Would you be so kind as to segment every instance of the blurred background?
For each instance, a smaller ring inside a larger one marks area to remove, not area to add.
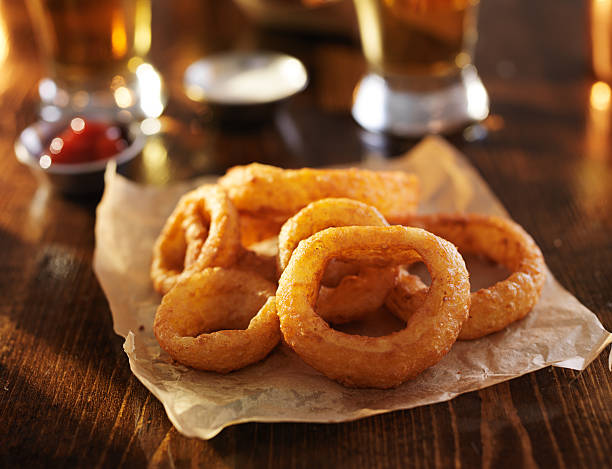
[[[130,163],[129,174],[137,180],[158,184],[208,173],[219,173],[229,166],[254,160],[286,166],[314,166],[356,161],[372,155],[395,156],[410,148],[418,139],[399,139],[363,130],[350,115],[355,87],[367,68],[361,47],[352,1],[308,2],[241,0],[221,2],[211,0],[162,2],[158,0],[135,0],[136,18],[138,51],[161,75],[164,106],[151,113],[144,129],[147,136],[141,156]],[[512,143],[519,134],[523,145],[539,147],[547,141],[545,152],[554,152],[557,146],[593,159],[609,161],[610,86],[604,80],[609,79],[610,31],[610,2],[603,0],[588,2],[542,0],[537,2],[504,0],[482,0],[478,20],[479,39],[473,59],[491,98],[491,114],[482,124],[458,129],[447,136],[462,149],[467,143],[477,147],[487,141],[499,142],[500,151],[512,151]],[[226,116],[195,98],[184,85],[184,73],[190,64],[216,53],[235,50],[284,52],[302,60],[310,77],[306,89],[270,112],[264,110],[246,123],[232,115]],[[37,1],[2,0],[0,7],[0,124],[2,157],[0,168],[13,164],[13,142],[20,132],[38,118],[40,111],[40,80],[46,75],[44,43],[50,40],[34,29]],[[597,78],[590,63],[593,37],[600,52]],[[606,32],[592,34],[590,12],[599,7],[595,18],[608,18],[596,27]],[[579,148],[564,148],[564,141],[575,146],[580,141]],[[90,2],[73,2],[85,9]],[[578,132],[581,138],[568,138]]]

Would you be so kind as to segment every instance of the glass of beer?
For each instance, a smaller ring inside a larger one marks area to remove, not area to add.
[[[591,49],[591,66],[595,76],[600,80],[612,83],[612,0],[590,0],[588,12],[589,22],[589,41]]]
[[[161,79],[150,64],[145,61],[151,42],[151,0],[26,0],[35,32],[39,40],[47,75],[38,85],[42,104],[41,111],[43,119],[52,121],[61,118],[65,113],[84,112],[135,117],[157,117],[163,110]]]
[[[477,38],[477,16],[478,0],[354,0],[363,50],[370,71],[359,83],[355,91],[352,113],[357,122],[367,130],[405,137],[414,137],[429,133],[444,133],[457,130],[469,123],[484,119],[489,113],[488,95],[472,63],[473,53]]]

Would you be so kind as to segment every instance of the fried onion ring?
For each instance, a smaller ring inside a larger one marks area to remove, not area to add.
[[[228,267],[236,262],[241,252],[238,217],[238,213],[223,189],[217,186],[207,185],[193,190],[182,197],[166,222],[153,248],[153,256],[150,275],[156,290],[164,294],[173,287],[182,275],[202,270],[208,267]]]
[[[250,245],[248,249],[244,249],[236,264],[236,268],[243,270],[254,272],[263,277],[270,282],[277,283],[280,274],[277,267],[278,247],[278,239],[275,235],[275,237]]]
[[[255,163],[249,165],[232,167],[224,176],[219,179],[218,183],[227,190],[230,197],[240,212],[248,212],[255,216],[279,216],[287,219],[311,202],[330,197],[345,197],[361,201],[374,206],[386,217],[405,216],[416,211],[418,192],[418,178],[414,175],[399,171],[384,171],[379,172],[354,168],[338,170],[334,169],[318,169],[306,168],[294,170],[284,170],[276,167]]]
[[[412,313],[418,309],[425,299],[428,291],[428,286],[423,282],[419,276],[412,274],[403,266],[398,269],[398,274],[396,277],[396,284],[385,300],[385,305],[390,312],[406,321]]]
[[[340,279],[335,287],[322,286],[316,307],[317,313],[327,321],[338,324],[359,319],[383,305],[385,299],[395,283],[396,267],[378,268],[359,268],[359,266],[343,265],[336,261],[333,265],[332,277],[337,277],[340,270],[353,270],[356,266],[358,270]],[[284,270],[299,242],[317,232],[330,227],[353,226],[388,226],[387,222],[377,209],[359,201],[343,198],[328,198],[312,202],[287,221],[282,227],[278,237],[279,261],[280,271]],[[323,276],[322,284],[328,283]]]
[[[538,301],[546,276],[545,264],[542,253],[536,243],[522,227],[512,221],[498,217],[473,214],[467,215],[428,215],[416,216],[403,220],[402,224],[421,227],[455,244],[463,254],[476,254],[483,255],[504,266],[513,273],[507,278],[488,288],[471,293],[471,305],[469,318],[464,325],[459,336],[461,340],[475,339],[503,329],[512,323],[525,317]],[[422,300],[427,286],[405,275],[399,277],[398,283],[386,302],[387,307],[393,312],[401,316],[417,307]]]
[[[286,220],[286,217],[272,216],[266,216],[266,214],[253,215],[246,212],[239,212],[240,230],[242,246],[248,247],[273,237],[277,237],[283,224]]]
[[[397,386],[438,362],[450,349],[468,315],[470,296],[468,276],[464,261],[452,244],[422,229],[392,226],[388,227],[351,227],[329,228],[315,234],[298,245],[280,279],[276,301],[283,338],[303,360],[317,370],[347,386],[387,388]],[[414,257],[413,249],[420,255],[429,270],[432,280],[426,299],[418,310],[409,318],[405,329],[382,337],[369,337],[346,334],[333,329],[316,313],[314,307],[318,296],[320,280],[329,259],[354,260],[374,266],[411,262]]]
[[[275,285],[252,273],[234,269],[217,268],[204,269],[183,278],[164,296],[155,316],[154,332],[161,347],[174,359],[183,364],[197,369],[225,373],[242,368],[265,358],[280,340],[279,321],[276,311],[274,294]]]

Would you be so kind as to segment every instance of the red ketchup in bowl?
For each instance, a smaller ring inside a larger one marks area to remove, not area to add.
[[[116,124],[97,121],[89,121],[78,117],[71,120],[70,125],[58,135],[50,140],[48,150],[43,157],[50,158],[49,164],[75,164],[107,159],[116,155],[125,149],[129,144],[126,136],[127,132],[123,128]]]

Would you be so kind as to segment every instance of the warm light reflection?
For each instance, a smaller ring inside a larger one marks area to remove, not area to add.
[[[4,17],[0,9],[0,65],[5,61],[8,56],[9,48],[8,36],[6,32],[6,25],[4,21]]]
[[[612,189],[602,176],[602,172],[612,161],[612,117],[611,88],[605,83],[597,82],[592,85],[588,103],[586,120],[584,158],[576,161],[572,173],[573,190],[577,193],[575,199],[580,203],[582,211],[587,214],[589,220],[594,223],[604,220],[609,216],[610,211],[609,202],[612,196]]]
[[[365,126],[372,128],[381,128],[386,125],[387,121],[384,109],[387,100],[385,95],[384,82],[383,78],[375,75],[368,75],[358,84],[353,93],[353,105],[352,112],[356,119]]]
[[[594,83],[591,89],[590,98],[590,103],[593,108],[599,110],[606,110],[610,108],[611,95],[611,91],[610,86],[606,83],[599,81]]]
[[[121,86],[114,91],[114,98],[117,104],[121,108],[126,108],[131,106],[134,102],[133,97],[131,91],[127,87]]]
[[[10,88],[15,76],[13,68],[9,67],[2,67],[2,66],[9,56],[9,51],[10,47],[9,42],[9,38],[3,5],[0,1],[0,65],[2,71],[0,73],[0,94],[4,93],[5,90]]]
[[[470,55],[466,52],[461,52],[456,55],[455,60],[455,64],[458,68],[462,68],[470,64],[472,59]]]
[[[85,126],[85,122],[82,118],[78,117],[71,120],[70,126],[75,133],[80,133],[84,130]]]
[[[151,44],[151,0],[137,0],[135,8],[135,20],[134,43],[134,49],[135,53],[141,56],[145,56],[149,51]]]
[[[205,99],[206,95],[202,87],[192,84],[191,85],[187,85],[185,88],[185,92],[188,98],[194,101],[202,101]]]
[[[48,232],[49,223],[51,219],[48,202],[52,194],[51,186],[47,184],[40,184],[32,197],[27,211],[27,215],[24,220],[23,232],[25,241],[35,243],[39,243]]]
[[[134,72],[135,72],[138,67],[139,66],[145,62],[142,58],[143,57],[136,56],[131,58],[130,58],[127,65],[129,71]]]
[[[17,157],[19,161],[24,162],[30,159],[30,154],[24,145],[19,142],[18,141],[15,145],[15,152]]]
[[[114,57],[119,59],[125,57],[127,50],[127,37],[125,23],[122,9],[114,9],[112,14],[111,35],[112,52]]]
[[[0,65],[7,59],[9,51],[9,41],[4,18],[2,10],[0,10]]]
[[[467,108],[468,114],[473,120],[478,121],[482,120],[487,117],[489,110],[489,100],[488,95],[481,82],[477,78],[476,72],[473,66],[468,66],[463,72],[467,96]]]
[[[610,131],[611,131],[611,107],[612,91],[609,85],[603,82],[597,82],[592,85],[590,94],[585,133],[585,154],[589,159],[602,160],[606,160],[610,158],[610,152],[612,151]]]
[[[612,189],[602,174],[606,169],[608,162],[606,161],[584,158],[576,161],[572,169],[572,190],[575,194],[575,199],[580,206],[580,210],[588,219],[591,226],[607,222],[609,218],[610,209],[609,202],[612,197]],[[577,230],[584,229],[580,225],[573,228]]]
[[[307,79],[306,72],[302,64],[296,59],[292,59],[288,60],[284,59],[279,59],[275,64],[279,70],[279,75],[283,77],[286,83],[284,84],[289,88],[298,88],[304,85]]]
[[[147,176],[147,179],[153,183],[158,184],[166,183],[170,177],[170,163],[168,157],[167,151],[162,141],[159,137],[152,137],[147,140],[142,152],[142,158],[143,166]]]
[[[280,99],[287,95],[288,90],[292,83],[290,81],[284,82],[277,79],[279,73],[272,68],[267,68],[263,69],[250,69],[229,77],[221,81],[210,89],[210,97],[215,100],[227,102],[248,102],[257,101],[266,102]],[[295,80],[295,77],[285,77],[291,80]]]
[[[162,114],[164,107],[162,96],[162,85],[161,78],[153,66],[147,63],[142,63],[136,70],[140,96],[140,107],[146,117],[158,117]]]
[[[51,153],[56,154],[60,153],[64,145],[64,143],[63,139],[59,137],[54,137],[50,144],[50,149]]]
[[[145,118],[141,123],[140,127],[142,132],[146,135],[153,135],[161,131],[161,121],[156,118]]]
[[[596,77],[612,81],[612,0],[591,0],[590,19],[590,29],[592,52],[592,64]]]
[[[381,64],[383,60],[383,45],[382,40],[383,34],[381,33],[382,23],[379,12],[375,2],[371,1],[362,1],[357,4],[358,8],[356,9],[359,26],[359,30],[361,35],[361,42],[364,54],[368,61],[375,64]]]
[[[52,160],[50,156],[46,154],[45,154],[41,156],[39,160],[39,164],[42,169],[47,169],[51,166]]]

